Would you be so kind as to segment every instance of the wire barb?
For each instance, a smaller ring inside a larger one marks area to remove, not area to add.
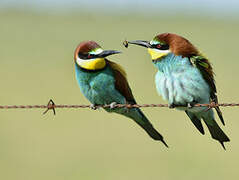
[[[216,103],[212,101],[208,106],[206,110],[205,109],[206,112],[213,108],[217,107]]]
[[[51,99],[50,99],[47,105],[47,109],[42,113],[45,114],[50,110],[53,110],[54,115],[56,115],[55,106],[55,104],[53,100]]]

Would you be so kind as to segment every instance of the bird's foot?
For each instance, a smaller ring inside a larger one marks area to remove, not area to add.
[[[194,105],[198,103],[197,101],[193,101],[189,103],[187,103],[187,108],[191,109],[192,107],[193,109]]]
[[[177,106],[173,103],[171,104],[169,104],[169,108],[172,109],[176,107]]]
[[[192,107],[193,109],[193,104],[191,103],[187,103],[187,108],[191,109]]]
[[[114,109],[116,107],[117,103],[116,102],[112,102],[110,105],[110,109]]]
[[[90,104],[90,109],[95,110],[99,109],[100,108],[95,105],[97,104]]]
[[[126,113],[130,113],[129,112],[131,108],[126,106],[127,107],[124,107]]]
[[[169,108],[172,109],[178,107],[185,107],[185,105],[176,104],[172,103],[173,104],[169,104]],[[188,103],[187,102],[186,107],[190,109],[191,108],[193,108],[194,104],[195,103]]]

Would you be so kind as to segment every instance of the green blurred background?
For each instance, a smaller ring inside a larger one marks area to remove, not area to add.
[[[219,124],[232,140],[226,144],[227,151],[224,151],[218,142],[212,140],[207,130],[205,137],[200,134],[183,112],[164,108],[144,108],[143,110],[153,124],[164,136],[170,147],[168,150],[159,142],[153,141],[131,120],[116,114],[109,114],[101,110],[94,111],[87,109],[58,109],[55,117],[50,111],[47,115],[42,115],[43,110],[36,109],[28,110],[0,110],[0,179],[9,180],[73,180],[77,179],[90,180],[122,180],[135,179],[139,180],[152,179],[172,180],[177,179],[238,179],[239,145],[238,139],[239,131],[238,108],[234,107],[222,108],[227,126],[222,127],[218,119]],[[156,70],[153,66],[147,52],[140,48],[132,47],[125,49],[122,45],[122,41],[140,39],[151,40],[157,33],[168,32],[177,33],[187,38],[209,57],[214,67],[220,102],[239,102],[238,91],[238,59],[239,25],[238,16],[233,18],[212,16],[208,14],[203,16],[172,13],[141,14],[136,12],[116,13],[89,10],[50,13],[49,11],[37,11],[29,9],[6,8],[0,11],[0,72],[1,86],[0,105],[27,104],[46,104],[51,97],[58,104],[88,104],[87,100],[82,95],[75,80],[73,56],[74,50],[80,41],[87,40],[95,40],[105,49],[121,50],[123,54],[112,56],[110,59],[122,65],[128,73],[128,79],[138,103],[166,103],[157,94],[154,83],[154,77]]]

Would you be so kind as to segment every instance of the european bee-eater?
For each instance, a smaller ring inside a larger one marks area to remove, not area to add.
[[[214,117],[214,113],[212,109],[207,110],[207,107],[192,107],[192,105],[199,103],[207,104],[211,102],[219,103],[216,93],[216,89],[212,67],[208,59],[199,52],[195,46],[191,44],[188,40],[178,35],[170,33],[164,33],[156,36],[150,42],[140,40],[132,41],[128,41],[129,44],[135,44],[147,48],[153,63],[158,70],[158,71],[155,77],[156,88],[158,93],[162,95],[163,99],[167,100],[171,108],[175,107],[180,110],[184,110],[193,123],[200,132],[204,135],[204,130],[201,122],[201,118],[205,122],[213,139],[218,140],[225,150],[224,142],[231,141],[218,125]],[[223,117],[219,107],[215,107],[219,117],[224,125]],[[188,106],[184,108],[176,106]],[[128,44],[125,44],[126,48]]]
[[[92,103],[92,107],[99,105],[111,104],[113,106],[110,108],[103,108],[108,112],[114,112],[123,115],[132,119],[147,132],[149,136],[155,140],[162,141],[165,146],[167,145],[162,136],[152,125],[146,117],[139,108],[114,108],[113,104],[137,104],[134,98],[128,83],[124,69],[119,65],[105,58],[111,55],[120,53],[119,51],[109,50],[103,50],[96,42],[92,41],[87,41],[79,44],[75,51],[74,58],[75,62],[76,78],[79,84],[81,91],[88,100]]]

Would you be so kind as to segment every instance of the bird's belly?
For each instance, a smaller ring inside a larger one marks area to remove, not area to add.
[[[195,71],[187,72],[182,70],[182,71],[177,72],[173,72],[165,74],[161,72],[157,72],[155,80],[156,86],[158,93],[162,95],[163,99],[167,100],[169,104],[182,105],[186,105],[189,103],[195,102],[200,103],[208,103],[209,101],[209,88],[208,86],[200,74],[199,74]],[[185,110],[185,108],[184,108],[180,108],[178,109]],[[199,108],[196,109],[199,110]]]
[[[81,84],[81,90],[82,92],[89,101],[94,104],[109,104],[113,102],[119,103],[121,104],[125,103],[124,100],[125,98],[121,95],[120,95],[118,91],[116,91],[114,84],[114,79],[109,77],[105,78],[102,76],[100,77],[96,77],[87,82],[83,83],[86,85],[82,86]]]
[[[111,102],[109,98],[109,93],[111,86],[107,83],[100,81],[102,82],[89,82],[86,89],[82,90],[83,93],[90,102],[94,104],[107,104]]]

